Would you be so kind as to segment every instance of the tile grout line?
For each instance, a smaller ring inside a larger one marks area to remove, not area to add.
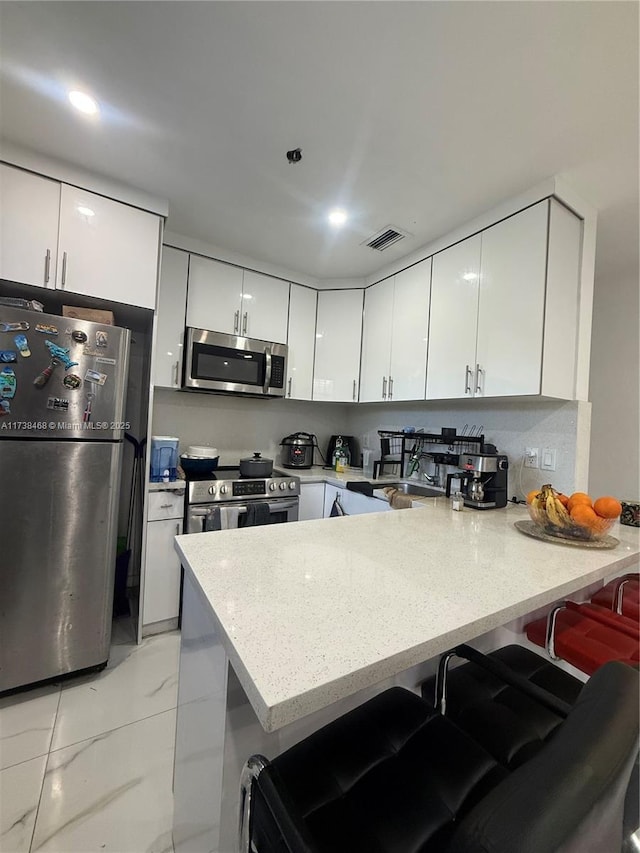
[[[33,845],[42,798],[44,790],[45,781],[51,753],[51,747],[60,706],[63,687],[61,684],[59,691],[58,700],[54,717],[46,760],[44,764],[44,770],[42,778],[40,791],[31,836],[29,843],[29,853],[31,853]]]

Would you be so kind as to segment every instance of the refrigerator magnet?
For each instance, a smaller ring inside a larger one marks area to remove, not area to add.
[[[62,380],[63,386],[71,390],[75,390],[81,387],[82,383],[82,379],[78,376],[74,374],[67,374]]]
[[[13,363],[17,361],[17,352],[12,350],[0,350],[0,362],[5,363]]]
[[[24,321],[19,322],[10,323],[4,322],[0,322],[0,331],[3,332],[24,331],[28,331],[30,327],[28,322]]]
[[[95,360],[96,364],[103,364],[116,365],[116,359],[103,357],[96,357]]]
[[[96,347],[102,348],[106,348],[108,345],[108,333],[99,329],[96,333],[96,339],[95,341]]]
[[[35,327],[35,331],[39,333],[47,334],[53,336],[58,336],[58,331],[57,327],[49,324],[37,324]]]
[[[10,414],[11,410],[10,409],[10,404],[8,400],[4,399],[0,399],[0,417],[5,415]]]
[[[81,343],[85,343],[88,338],[87,334],[81,330],[75,330],[71,332],[71,336],[74,342]]]
[[[31,356],[31,352],[29,346],[27,338],[24,334],[19,334],[15,336],[14,341],[17,348],[21,355],[26,358]]]
[[[11,399],[15,396],[17,384],[17,381],[14,370],[10,367],[4,367],[0,372],[0,398],[7,399]]]
[[[67,370],[74,366],[78,366],[78,362],[73,362],[69,356],[69,348],[63,348],[48,340],[45,340],[45,345],[48,347],[51,357],[59,359]]]
[[[69,400],[65,398],[53,397],[49,397],[47,403],[47,409],[51,410],[67,412],[69,408]]]
[[[86,383],[87,382],[93,383],[101,386],[104,385],[107,379],[107,374],[101,373],[91,369],[87,369],[84,379]]]

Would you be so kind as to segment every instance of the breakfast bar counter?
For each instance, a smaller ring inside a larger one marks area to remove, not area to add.
[[[235,850],[234,829],[237,818],[237,780],[242,762],[254,751],[272,756],[338,714],[367,698],[401,673],[450,649],[587,587],[636,567],[640,553],[638,531],[617,525],[611,532],[620,542],[612,551],[537,541],[516,530],[513,523],[528,517],[525,508],[511,506],[503,510],[453,512],[445,498],[423,498],[415,509],[176,537],[185,575],[179,705],[176,749],[174,841],[177,853],[200,850],[230,853]]]

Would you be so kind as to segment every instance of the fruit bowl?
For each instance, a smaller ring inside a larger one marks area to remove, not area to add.
[[[605,538],[615,523],[616,519],[610,518],[598,518],[591,527],[579,524],[573,520],[560,524],[552,522],[544,509],[530,504],[526,506],[534,523],[545,533],[550,536],[566,539],[582,541],[599,540]]]

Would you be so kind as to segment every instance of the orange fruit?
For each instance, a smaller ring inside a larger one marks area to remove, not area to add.
[[[526,502],[527,504],[531,504],[536,496],[541,493],[539,489],[533,489],[527,494],[526,498]]]
[[[557,494],[557,498],[566,508],[569,502],[569,497],[563,493],[559,493]]]
[[[570,497],[568,501],[567,507],[570,512],[573,508],[579,504],[583,504],[592,507],[592,501],[589,495],[583,492],[574,492]]]
[[[594,502],[593,507],[598,516],[609,519],[613,519],[620,516],[622,509],[621,503],[613,497],[609,496],[601,496]]]
[[[591,506],[584,503],[579,503],[570,508],[570,515],[573,521],[577,524],[597,532],[600,528],[600,519]]]

